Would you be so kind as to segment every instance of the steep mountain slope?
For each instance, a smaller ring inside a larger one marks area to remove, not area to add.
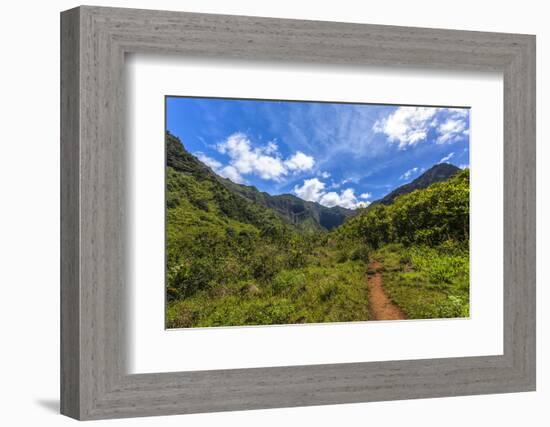
[[[411,182],[397,188],[382,198],[372,203],[374,204],[378,203],[387,205],[393,203],[397,197],[419,189],[423,189],[437,182],[445,181],[460,171],[458,167],[448,163],[441,163],[435,165]]]
[[[337,207],[328,208],[317,203],[303,200],[291,194],[284,194],[272,196],[265,192],[261,192],[253,186],[247,186],[234,183],[228,180],[223,180],[227,187],[249,200],[266,207],[272,209],[278,213],[288,221],[303,230],[310,231],[314,231],[320,229],[330,230],[340,225],[349,217],[353,215],[353,210]]]
[[[201,162],[194,156],[185,150],[179,139],[167,132],[167,165],[180,172],[189,173],[200,179],[213,180],[223,184],[230,192],[242,197],[255,204],[274,211],[287,222],[296,226],[303,231],[309,231],[330,230],[342,224],[346,218],[353,215],[353,211],[340,207],[328,208],[317,203],[305,201],[291,194],[285,194],[273,196],[259,190],[255,187],[238,184],[218,176],[209,168]]]
[[[214,286],[230,282],[246,287],[246,283],[238,283],[243,279],[268,277],[272,274],[270,260],[290,265],[300,265],[306,243],[296,228],[284,220],[274,211],[252,202],[229,190],[212,171],[183,149],[179,139],[167,134],[166,141],[167,150],[166,191],[166,220],[167,296],[169,301],[188,297],[200,291],[206,291]],[[223,293],[223,285],[219,290]]]
[[[275,225],[279,227],[287,226],[278,215],[262,206],[251,202],[234,193],[223,184],[221,179],[195,157],[186,151],[178,138],[168,133],[166,138],[167,188],[167,194],[166,201],[168,210],[187,202],[192,208],[208,212],[217,213],[219,217],[247,223],[263,228],[269,225]]]

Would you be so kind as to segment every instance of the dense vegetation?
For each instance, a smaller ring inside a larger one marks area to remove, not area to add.
[[[337,232],[344,238],[351,241],[361,240],[370,251],[371,258],[379,261],[382,266],[384,287],[390,298],[404,311],[408,318],[432,318],[465,317],[469,316],[469,169],[457,173],[448,180],[435,183],[425,189],[416,190],[398,197],[390,205],[376,204],[344,224]]]
[[[308,233],[317,233],[324,230],[331,230],[343,224],[346,219],[354,215],[354,211],[349,209],[337,206],[329,208],[313,202],[303,200],[291,194],[271,195],[267,193],[258,191],[255,187],[237,184],[225,179],[221,181],[232,191],[259,205],[272,209],[276,212],[284,219],[294,225],[301,231]]]
[[[355,239],[362,239],[366,245],[376,249],[381,245],[389,243],[401,243],[407,245],[423,244],[434,247],[446,241],[464,242],[469,240],[469,170],[463,170],[446,181],[435,183],[425,189],[413,191],[397,197],[391,205],[374,204],[359,215],[349,220],[341,227],[340,234]]]
[[[371,258],[383,261],[386,292],[410,318],[449,317],[468,315],[468,172],[464,171],[450,179],[396,198],[391,205],[376,204],[347,219],[345,223],[329,232],[319,225],[308,227],[290,220],[284,213],[243,195],[235,185],[219,177],[185,150],[178,139],[167,133],[166,207],[167,283],[167,327],[191,327],[349,321],[368,320],[368,293],[364,278]],[[251,195],[258,191],[247,187]]]

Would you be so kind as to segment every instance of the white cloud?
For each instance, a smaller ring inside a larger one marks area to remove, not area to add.
[[[439,144],[442,144],[448,142],[453,142],[463,137],[463,134],[467,134],[466,123],[463,119],[459,119],[449,118],[442,124],[438,126],[439,135],[436,142]]]
[[[256,147],[254,148],[249,138],[244,133],[236,133],[231,135],[224,141],[218,144],[217,148],[220,153],[228,155],[230,159],[229,165],[235,170],[230,173],[236,172],[240,175],[254,174],[266,180],[280,181],[286,175],[291,172],[300,172],[312,169],[315,163],[314,158],[299,151],[294,154],[285,161],[279,154],[277,145],[273,142],[269,142],[266,146]]]
[[[329,178],[331,175],[330,173],[326,171],[322,171],[321,173],[320,171],[320,176],[325,179]]]
[[[201,152],[197,152],[196,154],[195,152],[196,157],[203,163],[215,171],[222,167],[222,164],[218,161],[208,156]]]
[[[436,141],[439,144],[456,141],[468,134],[468,109],[460,108],[409,107],[399,107],[385,118],[379,119],[375,122],[372,128],[374,132],[385,134],[390,142],[398,143],[399,148],[405,148],[416,144],[426,139],[430,130],[435,129],[438,135]],[[446,112],[448,116],[444,122],[440,124],[439,119],[436,115],[441,112]]]
[[[372,193],[366,192],[360,195],[359,196],[360,199],[364,199],[366,200],[371,198],[372,197]]]
[[[452,113],[457,117],[461,117],[465,118],[468,117],[469,109],[467,108],[447,108],[446,110]]]
[[[236,183],[244,183],[245,181],[236,168],[230,165],[225,166],[220,162],[212,158],[201,152],[194,153],[198,159],[203,163],[209,167],[215,172],[222,177],[227,178]]]
[[[230,165],[228,165],[216,171],[219,175],[232,181],[235,183],[239,183],[240,184],[245,183],[245,180],[237,170],[236,168]]]
[[[289,171],[305,171],[310,170],[314,167],[315,162],[314,158],[306,155],[300,151],[298,151],[283,163]]]
[[[332,181],[328,188],[332,189],[336,189],[340,188],[345,185],[351,183],[357,184],[360,180],[356,177],[352,177],[350,178],[346,178],[338,182],[336,182]],[[327,173],[329,176],[331,175]]]
[[[234,168],[241,174],[256,174],[265,179],[277,180],[287,172],[282,161],[279,157],[274,157],[265,154],[265,149],[259,148],[253,149],[250,141],[247,136],[241,133],[235,133],[218,145],[219,153],[226,154],[230,157],[230,165]]]
[[[439,163],[443,163],[447,162],[454,156],[454,152],[452,152],[442,158],[439,162]]]
[[[323,205],[329,207],[333,207],[339,205],[340,201],[340,196],[338,193],[334,192],[323,193],[322,196],[316,201]]]
[[[469,168],[469,164],[462,164],[458,167],[461,169],[464,169]]]
[[[419,172],[421,172],[425,169],[423,168],[413,167],[402,174],[399,179],[402,180],[407,180],[411,178],[414,175]]]
[[[359,201],[352,188],[348,188],[339,193],[333,191],[327,192],[325,191],[326,185],[317,178],[305,179],[302,186],[295,186],[294,191],[297,196],[305,200],[319,203],[324,206],[329,207],[339,206],[350,209],[355,209],[359,207],[366,207],[371,202],[365,201]]]
[[[345,178],[347,179],[343,179],[340,183],[342,185],[346,184],[350,182],[353,182],[353,178]]]
[[[407,146],[411,146],[421,141],[426,139],[429,129],[434,126],[434,117],[439,109],[426,107],[399,107],[386,118],[377,120],[373,126],[373,130],[378,133],[383,133],[387,135],[390,142],[397,142],[400,148],[404,148]]]
[[[363,202],[359,202],[354,194],[354,190],[350,188],[349,188],[344,190],[344,191],[340,193],[340,199],[338,203],[337,202],[338,205],[349,209],[353,209],[357,208],[359,203],[365,203]]]
[[[294,191],[298,197],[308,201],[318,202],[324,193],[325,184],[316,178],[304,180],[303,185],[294,187]]]
[[[335,192],[329,192],[324,194],[318,202],[323,205],[328,207],[339,206],[350,209],[356,209],[360,203],[363,204],[366,202],[359,202],[357,198],[354,193],[354,190],[350,188],[344,190],[339,194]]]
[[[278,145],[273,141],[269,141],[271,142],[268,142],[264,150],[266,154],[273,154],[278,153]]]

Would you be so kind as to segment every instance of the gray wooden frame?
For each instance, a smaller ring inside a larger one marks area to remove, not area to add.
[[[535,36],[476,32],[157,11],[93,7],[84,6],[61,13],[61,413],[79,419],[93,419],[300,406],[489,393],[529,391],[535,389]],[[125,280],[127,276],[125,207],[124,63],[125,53],[164,53],[198,57],[234,58],[353,65],[413,66],[455,70],[486,70],[503,72],[504,83],[504,355],[497,356],[436,359],[128,375],[125,369]]]

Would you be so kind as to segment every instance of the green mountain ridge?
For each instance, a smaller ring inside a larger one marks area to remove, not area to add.
[[[191,174],[197,178],[220,183],[232,193],[256,205],[272,210],[285,221],[302,231],[311,232],[330,230],[340,225],[349,217],[354,216],[354,211],[340,207],[326,207],[317,203],[303,200],[291,194],[272,195],[260,191],[255,187],[235,183],[218,175],[185,149],[180,139],[167,132],[166,136],[167,152],[166,160],[168,166],[177,171]]]
[[[314,202],[303,200],[291,194],[271,195],[265,192],[261,192],[255,187],[236,184],[227,179],[223,179],[224,184],[233,191],[251,201],[273,210],[279,214],[286,220],[300,229],[306,231],[331,230],[344,223],[346,219],[354,215],[354,211],[349,209],[343,208],[338,206],[329,208]]]
[[[228,219],[248,223],[263,229],[268,223],[281,227],[286,227],[279,215],[271,210],[247,200],[230,190],[223,183],[224,179],[219,177],[207,166],[201,162],[184,148],[179,138],[167,133],[166,140],[167,188],[167,194],[166,201],[168,209],[177,207],[183,200],[185,195],[192,208],[208,212],[218,211]]]
[[[178,171],[192,174],[199,179],[206,179],[219,182],[231,192],[259,206],[266,208],[275,212],[286,222],[305,232],[330,231],[343,224],[347,219],[356,215],[360,210],[352,210],[337,206],[329,208],[318,203],[304,200],[292,194],[271,195],[252,186],[235,183],[218,175],[185,149],[181,141],[176,137],[167,132],[167,165]],[[392,204],[396,197],[427,187],[434,183],[449,179],[461,169],[447,163],[435,165],[411,182],[397,188],[382,198],[374,202],[370,205],[380,204]]]
[[[382,198],[372,203],[372,205],[379,203],[386,205],[393,203],[397,197],[410,193],[416,190],[423,189],[428,187],[435,183],[447,180],[459,172],[461,169],[449,163],[440,163],[433,166],[411,182],[396,188],[392,191]]]

